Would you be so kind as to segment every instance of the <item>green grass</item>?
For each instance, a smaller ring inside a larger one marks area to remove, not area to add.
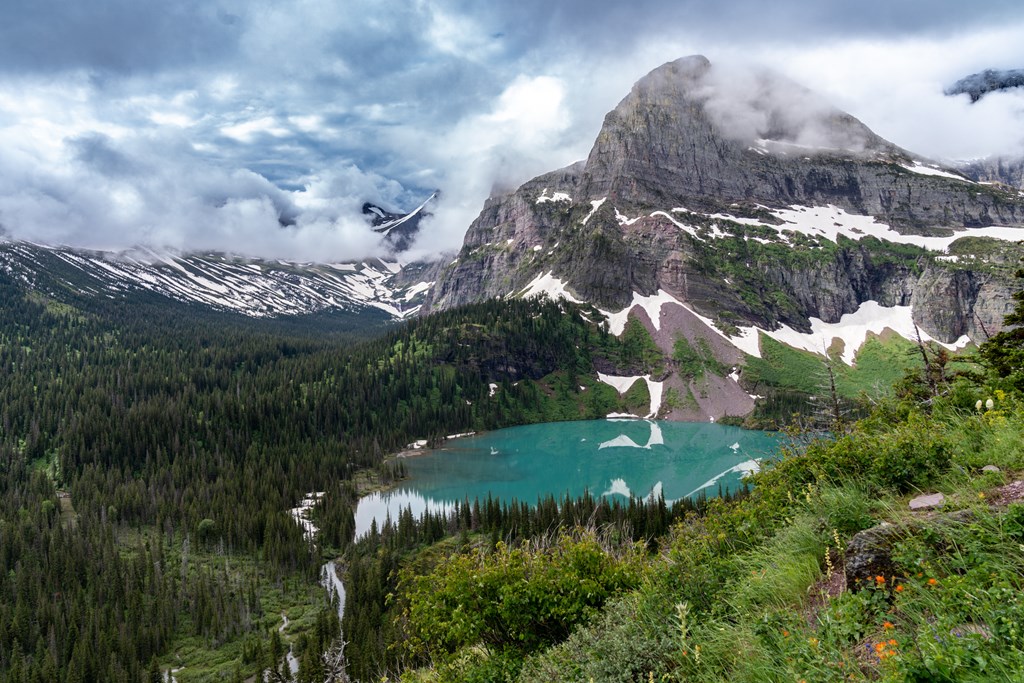
[[[795,349],[762,334],[760,338],[761,358],[747,356],[743,377],[748,385],[752,385],[758,390],[762,385],[777,389],[787,389],[809,394],[818,392],[826,378],[821,357],[806,351]]]
[[[639,412],[645,414],[649,412],[651,398],[647,383],[644,379],[639,379],[622,395],[622,404],[629,412]]]

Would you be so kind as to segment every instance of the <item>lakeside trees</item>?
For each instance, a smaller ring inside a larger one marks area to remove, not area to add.
[[[579,402],[540,390],[535,382],[555,371],[591,373],[591,350],[608,343],[608,335],[555,301],[493,302],[439,314],[398,327],[378,339],[356,343],[349,337],[288,335],[248,323],[225,324],[174,306],[175,319],[161,319],[151,310],[122,310],[100,301],[76,308],[53,302],[0,275],[0,681],[144,681],[154,658],[165,654],[173,640],[189,632],[213,648],[262,628],[257,586],[284,585],[297,579],[314,588],[321,560],[287,512],[308,490],[329,490],[329,502],[316,511],[330,547],[342,548],[351,534],[354,488],[344,482],[415,439],[582,414]],[[237,570],[243,562],[258,562],[259,572]]]

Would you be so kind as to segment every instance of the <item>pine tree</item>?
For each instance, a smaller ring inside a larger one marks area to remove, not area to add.
[[[1016,303],[1014,309],[1004,317],[1004,329],[982,344],[979,349],[980,356],[983,362],[993,373],[996,377],[1004,380],[1013,387],[1019,390],[1024,390],[1024,289],[1020,289],[1011,296]],[[1014,272],[1017,279],[1024,279],[1024,267]]]

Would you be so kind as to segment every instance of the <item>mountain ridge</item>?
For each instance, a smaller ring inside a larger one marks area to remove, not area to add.
[[[734,351],[718,350],[716,359],[732,368],[744,355],[756,357],[761,334],[822,353],[839,339],[848,346],[854,339],[839,328],[860,325],[871,316],[894,326],[906,338],[921,335],[957,348],[999,329],[1008,307],[1015,241],[1024,236],[1024,194],[1004,186],[983,184],[885,141],[853,117],[813,100],[806,90],[774,74],[759,82],[752,95],[715,92],[721,78],[707,59],[697,56],[670,62],[644,77],[607,117],[587,160],[529,180],[515,191],[489,199],[469,229],[457,260],[445,267],[430,293],[425,310],[442,309],[488,298],[546,294],[590,303],[622,320],[633,311],[670,354],[673,336],[683,336],[691,343],[727,341]],[[737,375],[731,382],[713,389],[735,397],[702,414],[706,420],[750,403]],[[716,106],[723,110],[733,100],[746,117],[726,134]],[[785,109],[791,95],[799,100],[799,112]],[[809,338],[827,329],[837,333],[826,339]],[[845,348],[843,358],[852,363],[856,349]],[[853,150],[836,146],[853,141]],[[661,302],[647,309],[642,302]]]
[[[433,194],[413,211],[403,214],[388,212],[367,201],[363,212],[375,218],[369,227],[381,233],[387,256],[340,262],[318,263],[256,258],[216,252],[183,253],[141,246],[116,252],[40,244],[0,238],[0,267],[18,280],[59,300],[80,294],[130,301],[133,296],[151,294],[214,311],[237,313],[252,319],[287,318],[297,319],[313,315],[338,315],[356,328],[363,326],[358,317],[363,314],[367,328],[380,324],[380,320],[401,320],[416,315],[441,262],[405,262],[401,256],[415,238],[426,207],[437,196]]]

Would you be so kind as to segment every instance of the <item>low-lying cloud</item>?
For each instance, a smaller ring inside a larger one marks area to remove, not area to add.
[[[763,140],[787,143],[813,149],[839,149],[856,152],[862,151],[873,141],[870,130],[844,114],[820,95],[778,73],[760,66],[716,63],[712,65],[702,80],[698,91],[704,102],[705,110],[719,129],[726,135],[747,142]]]

